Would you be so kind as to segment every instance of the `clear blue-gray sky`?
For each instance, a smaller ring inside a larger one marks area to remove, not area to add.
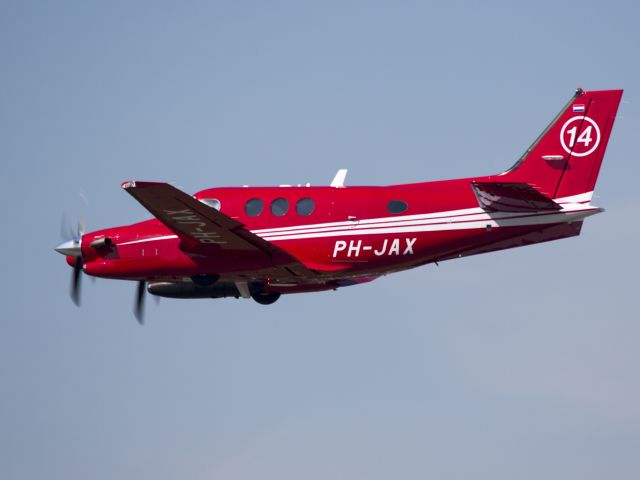
[[[344,2],[95,2],[0,1],[0,151],[2,234],[0,290],[0,476],[4,479],[353,479],[637,479],[640,474],[640,334],[638,177],[640,7],[637,2]],[[426,267],[337,292],[285,297],[269,308],[242,300],[148,302],[147,325],[141,329],[132,318],[133,283],[85,279],[81,310],[68,300],[70,269],[52,249],[59,241],[61,212],[74,219],[83,210],[90,230],[146,219],[146,212],[118,187],[128,179],[170,181],[191,192],[215,185],[328,184],[337,168],[350,168],[348,184],[388,184],[496,173],[510,166],[578,87],[626,89],[593,201],[608,211],[587,221],[579,238]]]

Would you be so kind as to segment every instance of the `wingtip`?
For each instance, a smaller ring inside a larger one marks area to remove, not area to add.
[[[126,181],[121,184],[121,187],[126,190],[131,189],[138,188],[152,187],[157,186],[166,185],[166,182],[161,182],[139,181]]]

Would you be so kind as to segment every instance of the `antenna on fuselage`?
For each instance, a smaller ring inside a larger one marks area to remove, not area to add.
[[[332,187],[340,188],[345,186],[344,184],[348,170],[346,169],[339,169],[336,174],[330,185]]]

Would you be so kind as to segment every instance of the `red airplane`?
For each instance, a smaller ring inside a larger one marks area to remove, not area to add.
[[[340,170],[329,187],[296,186],[217,188],[203,190],[192,196],[166,183],[127,181],[121,186],[156,218],[139,223],[84,233],[79,228],[76,237],[55,247],[73,268],[71,296],[79,305],[80,274],[139,282],[134,312],[141,324],[144,292],[163,297],[180,298],[251,298],[263,305],[273,304],[282,294],[323,291],[368,282],[386,274],[441,261],[579,235],[584,218],[603,211],[590,203],[623,90],[585,91],[579,89],[512,168],[499,175],[388,186],[343,186],[347,170]]]

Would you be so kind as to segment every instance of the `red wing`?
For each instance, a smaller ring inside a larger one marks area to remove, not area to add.
[[[158,219],[178,235],[181,240],[181,248],[205,255],[215,255],[223,251],[231,251],[242,253],[264,255],[273,266],[285,268],[292,275],[315,276],[312,272],[305,267],[293,256],[276,246],[245,229],[243,224],[208,206],[182,191],[166,183],[132,181],[123,183],[122,187]]]

